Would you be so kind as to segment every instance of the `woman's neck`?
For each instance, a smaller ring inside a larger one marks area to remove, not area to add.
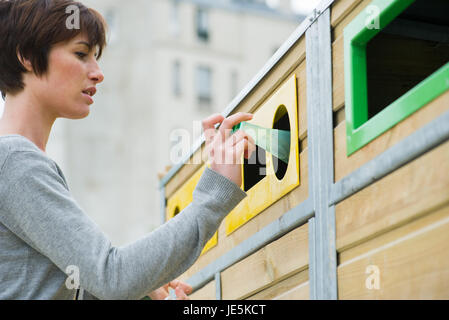
[[[31,141],[40,149],[45,152],[52,126],[56,118],[46,113],[44,108],[27,96],[23,92],[14,96],[8,95],[6,99],[3,117],[0,120],[0,136],[12,134],[17,134],[25,137]]]

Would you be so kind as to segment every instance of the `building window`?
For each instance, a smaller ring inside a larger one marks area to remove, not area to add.
[[[449,89],[449,44],[447,37],[449,26],[449,19],[443,12],[449,12],[449,2],[437,0],[374,0],[369,7],[352,21],[344,30],[345,73],[346,103],[347,155],[350,155]]]
[[[170,32],[174,37],[179,36],[180,32],[179,10],[179,0],[173,0],[171,9],[170,18]]]
[[[209,39],[209,16],[207,10],[206,10],[202,8],[198,8],[196,12],[196,31],[198,39],[202,41],[207,42]]]
[[[182,93],[181,86],[181,64],[179,61],[175,61],[173,64],[172,69],[172,91],[174,96],[176,97],[180,97]]]
[[[205,66],[198,66],[196,70],[196,93],[199,109],[203,109],[208,110],[211,108],[212,98],[212,72],[210,68]]]

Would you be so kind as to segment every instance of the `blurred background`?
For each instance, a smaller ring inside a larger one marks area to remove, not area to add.
[[[159,178],[173,165],[170,161],[170,148],[179,143],[173,138],[179,130],[189,130],[192,145],[200,133],[193,130],[193,124],[214,113],[221,113],[235,97],[256,74],[303,20],[318,4],[320,0],[134,0],[125,2],[121,0],[84,0],[84,4],[101,12],[109,24],[108,45],[100,62],[106,80],[99,85],[89,117],[78,121],[57,119],[47,147],[47,154],[58,163],[64,172],[73,196],[85,211],[100,227],[116,246],[124,245],[140,238],[160,225],[160,207]],[[0,98],[0,116],[3,111],[3,100]]]

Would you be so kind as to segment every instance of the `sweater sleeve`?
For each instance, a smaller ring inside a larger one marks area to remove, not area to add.
[[[95,223],[86,215],[72,197],[64,183],[63,178],[57,173],[52,162],[43,154],[22,151],[11,153],[1,169],[0,176],[2,183],[0,187],[0,218],[2,223],[29,245],[52,261],[63,273],[69,265],[79,267],[80,286],[99,299],[138,299],[180,275],[194,263],[200,254],[205,244],[212,236],[223,219],[246,195],[238,186],[223,176],[208,168],[204,172],[193,194],[193,202],[175,217],[152,232],[130,245],[119,247],[113,247],[108,239]]]

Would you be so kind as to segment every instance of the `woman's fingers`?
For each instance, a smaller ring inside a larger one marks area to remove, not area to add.
[[[177,300],[187,300],[189,299],[187,295],[191,293],[193,290],[193,288],[188,284],[179,280],[174,280],[169,283],[169,286],[175,290],[175,294],[177,298]]]
[[[229,136],[230,136],[232,128],[236,125],[244,121],[248,121],[252,119],[254,115],[247,113],[240,112],[236,114],[235,114],[224,119],[220,126],[219,131],[222,137],[223,141],[226,141]]]
[[[238,131],[229,137],[225,143],[225,148],[228,148],[234,146],[241,141],[241,140],[246,139],[253,143],[255,143],[253,138],[243,130],[238,130]]]
[[[175,294],[177,298],[177,300],[189,300],[189,299],[186,293],[183,289],[178,286],[175,290]]]
[[[235,163],[235,156],[239,160],[242,153],[241,149],[239,149],[235,146],[240,145],[246,148],[243,149],[244,157],[248,159],[251,155],[256,149],[256,147],[254,139],[244,131],[240,130],[234,134],[229,137],[225,145],[225,149],[226,153],[230,153],[233,157],[224,157],[227,159],[232,159],[231,163],[226,164],[231,164]],[[248,142],[242,144],[243,139]]]
[[[185,291],[188,295],[189,294],[193,291],[193,288],[188,284],[182,281],[178,280],[174,280],[169,283],[169,284],[171,288],[175,289],[178,287]]]
[[[251,139],[249,141],[247,150],[244,151],[244,156],[247,160],[248,159],[251,157],[252,153],[256,151],[256,145],[253,139],[250,137]]]
[[[247,140],[248,139],[242,139],[235,147],[235,155],[237,159],[236,158],[236,163],[240,164],[242,153],[246,159],[250,158],[252,153],[256,150],[256,146],[252,143]]]
[[[207,118],[202,121],[202,125],[205,136],[206,141],[206,145],[210,143],[213,139],[216,133],[215,125],[223,122],[224,118],[221,114],[215,114]]]

